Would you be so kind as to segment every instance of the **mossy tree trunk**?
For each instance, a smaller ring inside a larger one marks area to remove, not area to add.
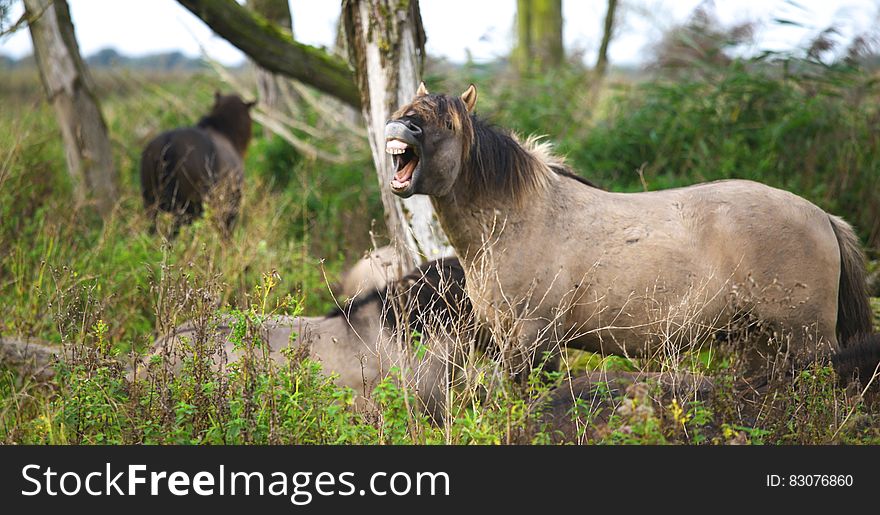
[[[99,212],[104,216],[111,211],[118,197],[117,175],[112,158],[112,150],[107,128],[94,93],[94,86],[79,52],[74,30],[66,0],[24,0],[36,60],[47,96],[55,111],[64,142],[67,166],[75,185],[75,189],[79,202],[91,198]]]
[[[520,74],[524,75],[548,71],[562,64],[564,60],[562,0],[517,0],[516,39],[516,45],[513,51],[513,61]]]
[[[360,93],[362,110],[367,126],[370,145],[379,180],[389,235],[396,246],[406,248],[410,266],[420,262],[423,257],[430,259],[450,254],[452,250],[434,214],[432,206],[427,196],[418,195],[405,200],[393,195],[388,184],[393,173],[391,160],[385,152],[384,127],[392,112],[414,98],[423,67],[425,34],[423,29],[417,0],[344,0],[342,16],[349,54]]]

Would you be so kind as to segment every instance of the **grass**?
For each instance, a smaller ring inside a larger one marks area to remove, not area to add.
[[[39,99],[36,77],[19,70],[0,90],[4,105],[0,122],[0,302],[5,308],[0,331],[65,344],[66,354],[49,383],[36,382],[10,369],[0,369],[0,442],[96,444],[368,443],[459,444],[549,443],[562,438],[547,422],[535,401],[548,396],[560,377],[535,371],[525,387],[492,377],[493,366],[482,362],[481,395],[460,392],[449,424],[440,428],[412,409],[412,395],[391,376],[373,391],[374,409],[358,408],[353,391],[337,388],[314,361],[292,354],[284,364],[258,359],[261,344],[256,329],[269,313],[322,313],[334,304],[328,286],[370,244],[369,231],[381,227],[382,213],[367,144],[345,148],[348,163],[328,164],[304,158],[277,137],[265,136],[259,128],[249,152],[241,224],[227,244],[207,220],[197,221],[170,244],[149,235],[139,197],[137,172],[141,147],[160,129],[194,123],[222,82],[207,73],[179,77],[114,74],[98,76],[99,95],[111,133],[122,193],[112,216],[102,222],[88,205],[75,205],[51,108]],[[581,173],[614,190],[656,189],[727,177],[751,178],[789,189],[854,222],[866,244],[876,250],[880,243],[878,97],[875,77],[855,69],[836,69],[780,75],[777,67],[738,62],[707,75],[612,84],[591,98],[585,71],[569,68],[552,77],[517,81],[486,70],[464,69],[460,76],[430,81],[431,90],[449,91],[474,79],[480,89],[482,115],[524,133],[546,133]],[[704,359],[693,364],[720,385],[711,403],[660,395],[656,385],[642,385],[609,395],[600,415],[589,403],[575,402],[570,416],[583,423],[574,441],[615,444],[672,443],[880,443],[875,404],[837,385],[832,369],[820,363],[787,382],[772,385],[756,399],[744,399],[733,378],[732,360]],[[213,320],[229,312],[235,315],[244,345],[255,357],[220,375],[199,358],[212,342],[196,342],[181,373],[157,372],[131,385],[124,367],[158,335],[189,319]],[[652,369],[658,364],[571,352],[572,371]],[[299,115],[308,123],[319,124],[320,114],[307,108]],[[318,146],[334,143],[299,131],[296,135]],[[873,303],[880,323],[880,300]]]

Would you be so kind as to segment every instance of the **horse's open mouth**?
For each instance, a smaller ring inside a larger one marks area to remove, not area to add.
[[[391,155],[395,173],[391,181],[391,186],[394,191],[403,191],[410,187],[414,172],[419,162],[419,157],[414,148],[401,140],[391,139],[386,142],[386,153]]]

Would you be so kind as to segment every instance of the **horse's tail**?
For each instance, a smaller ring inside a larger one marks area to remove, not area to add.
[[[849,224],[837,216],[829,215],[833,230],[838,242],[841,260],[838,305],[837,333],[841,349],[831,358],[834,368],[839,378],[845,383],[857,376],[865,386],[872,380],[880,365],[880,334],[872,334],[872,323],[873,315],[869,302],[867,290],[865,258],[857,237]]]
[[[850,341],[857,337],[870,335],[872,331],[872,321],[873,315],[869,302],[867,287],[865,257],[860,245],[858,238],[849,224],[837,216],[829,215],[832,227],[838,242],[840,255],[840,272],[838,302],[837,331],[838,341],[841,347],[846,347]]]

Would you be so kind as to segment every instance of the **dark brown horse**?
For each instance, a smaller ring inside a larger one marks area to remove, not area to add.
[[[152,140],[143,151],[141,162],[141,182],[143,199],[151,224],[151,230],[155,230],[155,220],[159,210],[172,213],[175,219],[172,235],[176,234],[180,226],[191,222],[203,213],[203,203],[208,203],[214,210],[224,235],[228,236],[237,217],[240,203],[244,172],[243,158],[251,138],[252,122],[249,112],[255,102],[245,102],[237,95],[222,95],[217,91],[212,110],[193,127],[179,128],[164,132]]]

